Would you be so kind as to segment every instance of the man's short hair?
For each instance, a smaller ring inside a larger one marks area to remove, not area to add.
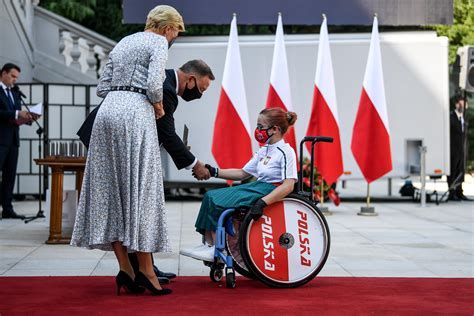
[[[455,108],[457,103],[460,101],[464,100],[464,97],[460,94],[456,93],[452,98],[451,96],[450,102],[450,106],[453,108]]]
[[[13,69],[17,70],[18,72],[22,72],[21,71],[20,67],[12,63],[7,63],[5,64],[4,64],[1,70],[1,74],[3,74],[3,72],[7,72],[8,73]]]
[[[202,77],[207,76],[210,80],[214,80],[215,78],[209,66],[202,60],[199,60],[195,59],[197,60],[192,60],[187,62],[182,66],[179,69],[183,72],[187,74],[189,74],[193,73],[198,75]]]

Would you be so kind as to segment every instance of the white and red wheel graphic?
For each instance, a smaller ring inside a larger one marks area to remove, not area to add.
[[[264,215],[257,221],[253,221],[248,215],[244,221],[241,233],[241,249],[245,249],[242,253],[246,266],[263,282],[270,286],[283,287],[292,287],[299,286],[313,279],[322,268],[328,256],[330,239],[328,226],[322,214],[313,203],[296,195],[291,195],[282,201],[273,204],[265,208]]]

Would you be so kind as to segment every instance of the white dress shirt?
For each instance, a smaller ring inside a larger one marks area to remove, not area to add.
[[[3,89],[6,96],[11,99],[12,102],[14,102],[13,95],[10,87],[10,92],[9,93],[7,89],[9,88],[4,83],[0,81],[0,84],[2,88]],[[15,110],[15,119],[18,119],[19,110]]]

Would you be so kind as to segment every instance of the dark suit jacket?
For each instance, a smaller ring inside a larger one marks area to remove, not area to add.
[[[173,69],[166,69],[166,79],[163,85],[163,103],[165,114],[163,117],[156,121],[158,133],[159,141],[170,155],[178,169],[185,168],[194,162],[195,158],[194,156],[184,144],[180,137],[177,134],[175,129],[174,114],[178,105],[178,97],[176,91],[176,84],[177,80],[175,72]]]
[[[465,134],[462,130],[461,121],[459,120],[455,111],[451,111],[450,116],[450,135],[451,159],[453,163],[453,158],[456,162],[459,159],[463,159],[464,149],[464,140]],[[466,126],[464,126],[464,131],[466,130]]]
[[[14,91],[12,93],[14,100],[15,110],[10,109],[7,97],[4,90],[0,85],[0,145],[5,146],[14,146],[19,147],[19,126],[18,126],[12,122],[15,118],[15,111],[21,109],[20,97]]]

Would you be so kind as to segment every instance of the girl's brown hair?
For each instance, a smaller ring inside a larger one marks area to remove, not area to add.
[[[294,125],[298,115],[294,112],[289,112],[291,111],[286,112],[280,108],[274,107],[276,108],[267,108],[261,111],[259,115],[264,115],[268,119],[270,126],[278,126],[280,129],[283,136],[286,133],[289,127],[290,126]]]

